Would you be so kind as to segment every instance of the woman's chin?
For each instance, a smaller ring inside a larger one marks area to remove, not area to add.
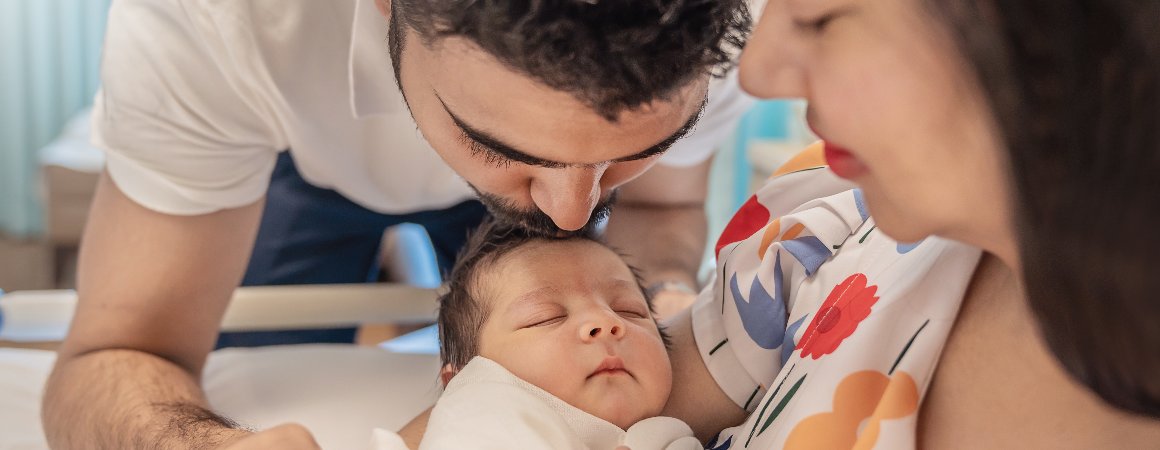
[[[874,217],[876,229],[899,243],[913,243],[921,241],[934,234],[935,234],[931,228],[922,226],[921,222],[913,220],[905,220],[903,215],[882,214],[876,215],[872,212],[872,217]]]

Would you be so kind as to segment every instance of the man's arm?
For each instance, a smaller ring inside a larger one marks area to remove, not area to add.
[[[710,159],[692,167],[669,167],[658,164],[636,179],[621,188],[606,233],[610,245],[628,254],[630,263],[642,270],[646,287],[665,281],[683,283],[696,291],[697,277],[705,246],[707,230],[705,203],[707,196]],[[676,292],[668,292],[669,299],[677,303],[678,308],[668,309],[663,298],[656,299],[659,314],[666,316],[689,305],[694,295]]]
[[[256,235],[262,203],[200,216],[182,217],[162,214],[141,207],[124,195],[104,174],[99,184],[82,245],[78,274],[79,301],[68,337],[63,344],[45,392],[42,418],[49,443],[54,448],[214,448],[250,435],[210,411],[199,384],[200,372],[214,344],[221,319],[232,292],[239,282]]]

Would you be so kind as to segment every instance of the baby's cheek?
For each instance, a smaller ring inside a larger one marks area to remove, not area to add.
[[[650,414],[659,414],[666,402],[670,393],[672,384],[672,375],[671,362],[666,348],[658,336],[641,336],[642,338],[638,344],[638,348],[640,352],[637,356],[642,364],[640,366],[644,373],[640,382],[643,388]]]
[[[568,349],[561,346],[553,346],[545,344],[531,349],[525,347],[525,351],[519,352],[514,357],[518,360],[519,372],[509,369],[520,378],[533,384],[558,397],[565,398],[576,388],[572,385],[579,383],[575,380],[575,374],[580,373],[574,353]]]

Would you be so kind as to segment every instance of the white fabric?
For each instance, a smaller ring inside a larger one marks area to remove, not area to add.
[[[218,350],[212,353],[204,374],[204,385],[211,403],[217,410],[247,426],[260,429],[287,422],[300,422],[312,431],[323,449],[352,450],[373,448],[368,436],[375,427],[398,429],[432,404],[439,394],[437,379],[439,364],[437,357],[424,355],[397,355],[379,349],[344,345],[300,345],[294,346]],[[0,450],[47,450],[40,421],[40,401],[44,384],[56,355],[52,352],[36,350],[0,349]]]
[[[418,132],[395,82],[386,41],[387,23],[370,0],[120,0],[112,4],[102,64],[102,88],[95,101],[93,143],[108,152],[108,168],[115,182],[131,198],[150,209],[173,214],[199,214],[250,203],[263,196],[278,152],[290,149],[302,176],[316,186],[334,189],[367,208],[388,214],[444,208],[474,196],[468,186],[439,158]],[[713,82],[705,118],[691,135],[675,145],[663,158],[661,163],[686,167],[705,160],[752,101],[739,90],[735,74]]]
[[[626,430],[572,406],[547,392],[517,377],[496,362],[477,356],[454,377],[432,411],[420,450],[472,449],[477,450],[523,448],[574,450],[587,449],[611,450],[625,444],[633,450],[690,450],[702,448],[689,427],[679,420],[667,417],[654,417],[640,421]],[[379,450],[403,450],[401,439],[386,430],[376,430],[375,437]]]

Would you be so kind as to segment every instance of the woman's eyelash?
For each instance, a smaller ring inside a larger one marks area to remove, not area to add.
[[[815,33],[819,33],[825,30],[825,29],[838,15],[831,13],[823,15],[816,19],[805,21],[795,21],[795,24],[800,28]]]

